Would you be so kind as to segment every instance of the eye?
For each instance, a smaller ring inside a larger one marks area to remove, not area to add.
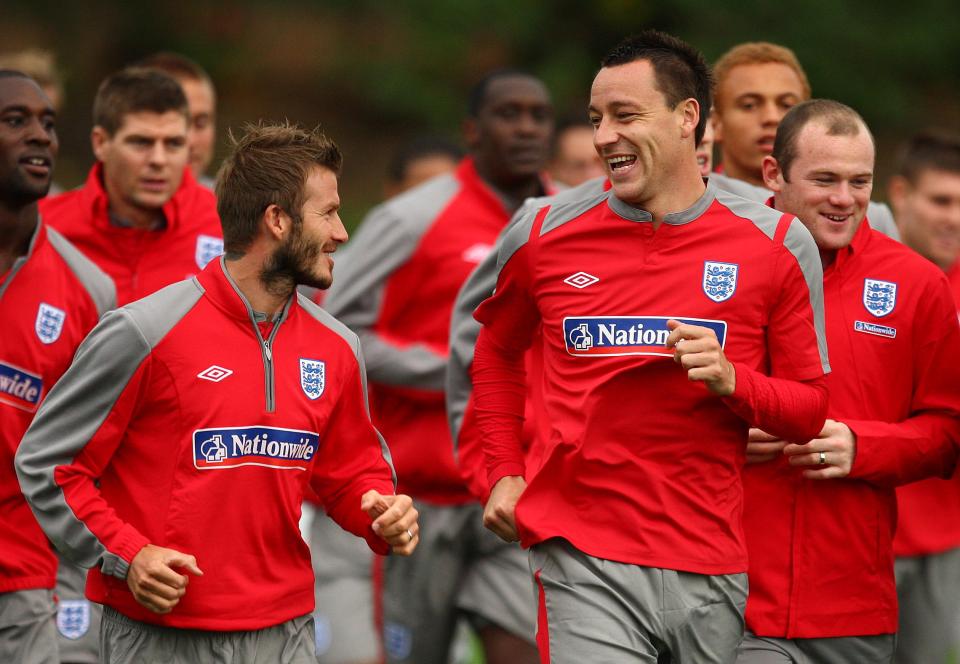
[[[601,119],[600,115],[590,115],[588,120],[592,126],[596,128],[600,125]]]
[[[3,117],[3,122],[11,127],[21,127],[24,123],[24,117],[20,114],[11,114]]]

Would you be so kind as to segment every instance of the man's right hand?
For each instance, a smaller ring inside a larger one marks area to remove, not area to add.
[[[194,556],[177,551],[148,544],[136,554],[130,565],[126,579],[133,596],[139,603],[155,613],[162,614],[169,613],[185,593],[189,577],[175,570],[180,569],[201,577],[203,573],[198,566]]]
[[[746,463],[749,464],[771,461],[784,455],[783,450],[787,442],[760,429],[756,428],[750,428],[746,453]]]
[[[526,486],[524,478],[520,476],[507,476],[500,479],[493,488],[485,507],[483,516],[484,526],[492,531],[505,541],[510,542],[519,540],[515,522],[515,507]]]

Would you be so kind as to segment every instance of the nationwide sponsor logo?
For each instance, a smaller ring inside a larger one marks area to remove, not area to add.
[[[301,358],[299,361],[300,368],[301,388],[308,398],[315,400],[321,396],[325,389],[325,362],[323,361]]]
[[[196,375],[201,379],[213,382],[219,382],[232,375],[233,371],[229,369],[221,367],[217,365],[212,365]]]
[[[32,412],[36,411],[43,392],[43,382],[41,377],[11,364],[0,361],[0,402],[8,404],[22,410]]]
[[[567,277],[563,282],[578,289],[583,289],[598,282],[600,278],[585,272],[581,271]]]
[[[868,312],[877,317],[882,317],[891,313],[894,309],[896,304],[897,284],[893,282],[871,279],[864,279],[863,303]]]
[[[666,324],[670,318],[684,323],[706,327],[713,329],[722,348],[725,344],[727,322],[718,320],[680,317],[648,316],[582,316],[563,318],[563,329],[566,348],[569,354],[578,357],[645,355],[672,357],[673,351],[664,347],[670,332]]]
[[[888,338],[895,338],[897,333],[896,328],[871,323],[857,320],[854,324],[855,331]]]
[[[66,312],[61,309],[45,303],[40,303],[35,324],[35,331],[40,341],[45,344],[51,344],[58,340],[62,331],[66,316]]]
[[[487,258],[494,248],[493,245],[481,243],[477,243],[466,249],[462,254],[462,259],[466,262],[475,264],[479,264]]]
[[[735,293],[738,277],[739,264],[711,261],[705,261],[702,282],[703,292],[714,302],[722,302],[731,298]]]
[[[68,600],[60,599],[57,605],[57,628],[61,635],[70,640],[78,640],[86,634],[90,626],[90,604],[88,600]]]
[[[246,426],[240,427],[199,429],[193,432],[193,455],[195,468],[202,470],[227,469],[243,466],[257,466],[288,470],[306,470],[317,451],[319,443],[319,434],[315,432],[271,427]]]
[[[208,263],[222,254],[224,247],[223,241],[221,238],[200,234],[197,239],[195,254],[195,260],[197,265],[201,270],[205,268]]]

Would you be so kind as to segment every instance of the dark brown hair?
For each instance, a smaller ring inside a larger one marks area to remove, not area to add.
[[[896,173],[902,176],[912,184],[916,183],[922,173],[929,170],[944,171],[960,175],[960,135],[949,133],[943,130],[929,129],[915,135],[908,140],[902,147],[898,155]]]
[[[793,106],[782,119],[778,127],[772,152],[785,181],[789,181],[789,169],[797,155],[797,142],[800,134],[805,126],[814,121],[824,125],[829,136],[855,136],[864,130],[874,140],[862,117],[850,107],[837,101],[826,99],[813,99]]]
[[[99,86],[93,105],[93,122],[112,136],[119,130],[126,115],[138,112],[150,112],[162,114],[172,111],[180,113],[184,116],[185,120],[189,118],[186,98],[179,84],[170,76],[157,70],[135,67],[128,67],[107,77]]]

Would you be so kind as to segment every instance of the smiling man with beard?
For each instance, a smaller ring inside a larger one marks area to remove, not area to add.
[[[418,499],[426,538],[417,557],[403,560],[394,557],[386,561],[383,601],[385,649],[388,662],[445,662],[458,607],[473,619],[484,643],[488,662],[522,662],[534,659],[532,598],[526,582],[509,598],[465,590],[464,583],[481,536],[480,513],[456,463],[444,405],[444,385],[451,311],[457,292],[474,267],[487,256],[512,214],[528,197],[543,195],[548,187],[541,175],[549,155],[554,118],[549,93],[541,80],[519,70],[499,70],[484,77],[470,93],[463,134],[470,153],[452,174],[437,177],[382,204],[368,215],[344,253],[338,282],[330,291],[323,305],[360,335],[368,362],[374,421],[391,443],[402,489]],[[490,584],[479,584],[474,590],[487,590]]]
[[[297,526],[304,493],[310,487],[331,517],[379,553],[411,554],[418,541],[417,513],[408,496],[396,495],[389,451],[368,417],[364,366],[358,339],[347,328],[295,290],[299,283],[322,288],[332,283],[333,253],[347,236],[339,217],[337,182],[342,157],[336,145],[321,134],[284,125],[249,127],[225,165],[217,187],[227,253],[196,276],[109,313],[85,340],[71,366],[40,409],[16,456],[20,484],[45,532],[63,553],[90,570],[86,595],[105,605],[100,635],[103,662],[186,661],[314,664],[313,583],[309,553]]]

